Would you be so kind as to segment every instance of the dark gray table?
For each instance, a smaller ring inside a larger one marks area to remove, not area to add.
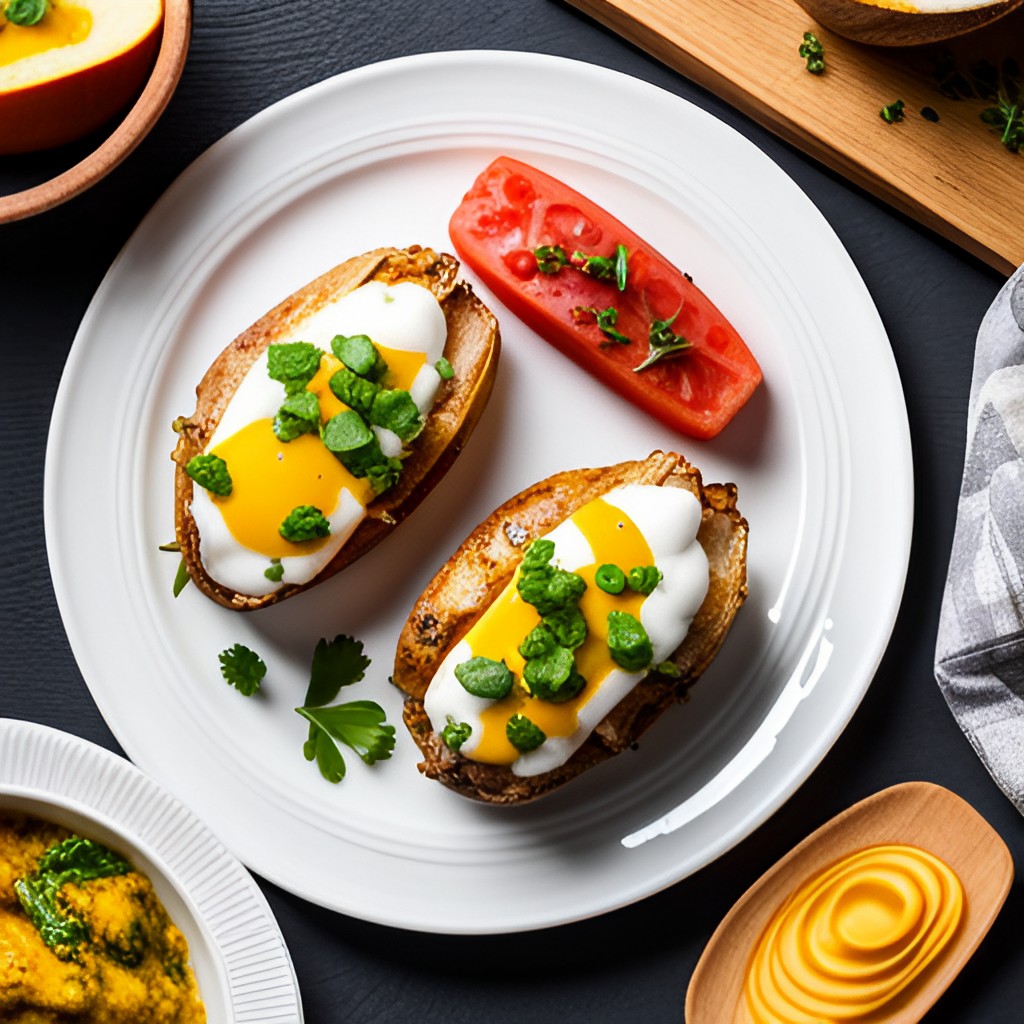
[[[326,77],[376,60],[419,52],[473,47],[533,51],[579,58],[637,76],[707,108],[771,155],[815,201],[847,247],[874,299],[889,333],[906,393],[915,459],[916,511],[908,583],[892,642],[863,704],[824,762],[776,815],[739,846],[702,871],[643,903],[586,922],[530,934],[485,938],[425,937],[338,916],[263,883],[294,959],[308,1021],[402,1022],[539,1021],[582,1022],[681,1022],[686,985],[704,944],[733,902],[771,863],[814,828],[858,799],[897,782],[921,778],[945,785],[972,803],[1004,837],[1019,864],[1024,853],[1024,822],[993,784],[951,717],[931,676],[934,640],[959,485],[974,335],[1002,280],[996,274],[813,163],[721,102],[561,4],[550,0],[454,0],[437,6],[402,0],[197,0],[191,53],[180,88],[156,129],[126,162],[93,190],[32,221],[0,226],[0,438],[5,516],[12,533],[0,554],[0,715],[44,722],[118,751],[70,653],[49,580],[42,517],[43,462],[51,404],[77,326],[109,263],[152,203],[187,164],[224,133],[272,102]],[[983,946],[927,1019],[945,1024],[1020,1024],[1024,1019],[1024,946],[1018,924],[1024,914],[1024,896],[1018,883]],[[49,176],[58,156],[0,161],[0,192],[11,192]]]

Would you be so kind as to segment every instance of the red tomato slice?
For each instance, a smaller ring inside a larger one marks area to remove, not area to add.
[[[691,280],[608,212],[560,181],[520,161],[502,155],[483,171],[450,219],[449,234],[460,257],[509,309],[549,342],[616,391],[674,429],[698,439],[713,438],[733,417],[762,380],[761,368],[735,329]],[[543,246],[558,246],[570,257],[576,252],[613,258],[620,244],[628,251],[626,288],[620,291],[616,279],[601,279],[570,264],[553,273],[540,272],[534,251]],[[671,321],[667,331],[689,343],[685,349],[661,356],[645,369],[636,369],[653,351],[650,339],[653,324]],[[614,324],[603,318],[604,331],[595,313],[613,308]]]

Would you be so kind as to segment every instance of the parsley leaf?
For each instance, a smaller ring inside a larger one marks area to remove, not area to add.
[[[368,765],[390,758],[395,744],[395,727],[385,723],[385,711],[373,701],[355,701],[350,703],[324,708],[301,707],[294,709],[317,729],[315,752],[323,774],[320,750],[324,735],[351,748]],[[310,742],[315,739],[311,736],[304,749],[308,752]],[[325,759],[333,765],[333,755]]]
[[[309,738],[304,745],[304,754],[307,760],[311,761],[315,759],[322,776],[331,783],[336,784],[344,779],[346,772],[345,762],[337,746],[330,735],[317,726],[311,723]]]
[[[692,343],[684,337],[671,331],[671,327],[679,313],[678,309],[673,316],[665,320],[656,320],[652,321],[649,332],[649,351],[647,357],[638,365],[634,368],[634,372],[641,372],[662,358],[688,350],[692,347]]]
[[[267,671],[265,663],[255,652],[243,645],[236,643],[234,646],[221,652],[218,657],[224,679],[246,696],[250,696],[257,692]]]
[[[371,662],[363,653],[363,643],[347,635],[339,635],[329,642],[323,637],[319,640],[314,651],[310,673],[310,680],[304,702],[305,707],[320,707],[329,703],[337,697],[342,687],[350,685],[362,680]]]

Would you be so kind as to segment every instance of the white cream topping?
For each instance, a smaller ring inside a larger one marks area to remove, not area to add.
[[[631,484],[616,488],[604,495],[604,501],[626,514],[644,536],[663,579],[642,604],[640,619],[653,645],[653,664],[667,659],[680,646],[707,592],[710,577],[707,558],[696,538],[701,519],[701,505],[693,494],[681,488]],[[544,773],[560,766],[574,753],[603,719],[648,672],[627,672],[615,666],[579,710],[576,730],[568,736],[549,736],[539,748],[519,756],[510,767],[516,775],[525,777]],[[494,702],[469,694],[454,675],[455,667],[473,655],[468,641],[464,637],[441,663],[425,695],[424,706],[433,730],[440,734],[449,720],[468,723],[472,731],[459,753],[471,759],[484,731],[480,715]],[[597,553],[570,518],[546,535],[555,545],[554,563],[570,572],[608,557],[608,552]]]

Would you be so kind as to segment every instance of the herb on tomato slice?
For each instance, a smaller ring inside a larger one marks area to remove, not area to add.
[[[571,258],[572,265],[577,266],[581,271],[590,275],[599,280],[614,280],[619,291],[625,291],[628,280],[628,248],[620,243],[616,248],[615,255],[611,257],[604,257],[585,253],[579,250],[574,251]]]
[[[555,274],[564,267],[569,265],[569,260],[562,246],[540,246],[534,252],[538,268],[544,274]]]
[[[649,333],[649,355],[634,369],[636,373],[648,368],[660,359],[686,351],[693,347],[691,342],[685,338],[672,332],[671,327],[679,314],[678,310],[672,317],[666,320],[654,320],[651,325]]]
[[[525,324],[613,390],[679,432],[701,439],[714,437],[740,409],[762,380],[761,368],[738,333],[707,295],[645,240],[605,210],[564,183],[523,162],[504,156],[496,158],[477,178],[450,220],[450,237],[465,267]],[[558,253],[598,254],[615,265],[612,277],[601,278],[583,270],[571,256],[567,267],[562,265]],[[643,349],[645,337],[659,356],[640,374],[636,366],[651,353]],[[593,322],[603,313],[602,326],[616,333],[597,335]],[[667,328],[657,326],[674,310],[680,311]],[[683,358],[667,358],[683,351],[679,338],[690,344]],[[538,270],[538,254],[548,272]],[[613,323],[605,310],[615,310]]]
[[[612,342],[625,345],[631,344],[631,339],[620,332],[615,327],[619,314],[615,307],[608,307],[600,310],[595,307],[577,307],[573,310],[573,314],[576,319],[583,319],[587,313],[594,316],[597,326],[609,341],[601,342],[602,347]]]

